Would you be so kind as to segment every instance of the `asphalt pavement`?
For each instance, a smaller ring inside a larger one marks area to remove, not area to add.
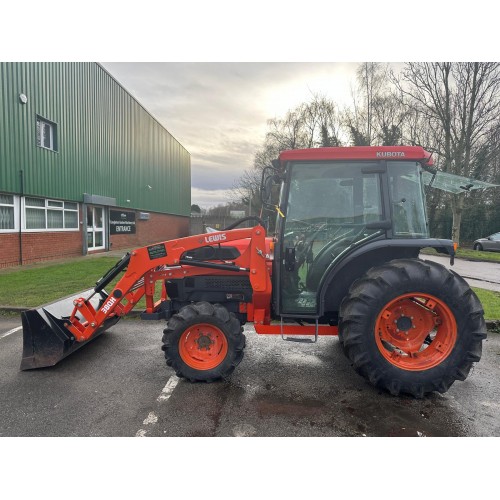
[[[229,380],[210,384],[192,384],[177,378],[171,368],[167,367],[161,349],[161,339],[164,322],[123,319],[105,333],[53,367],[24,372],[19,370],[22,351],[22,331],[19,317],[0,317],[0,437],[13,436],[288,436],[500,436],[500,335],[492,332],[483,343],[483,357],[464,382],[457,381],[444,396],[436,393],[420,400],[404,396],[396,397],[374,388],[355,372],[341,351],[337,338],[320,337],[316,344],[300,344],[282,341],[278,336],[258,336],[250,325],[246,325],[247,345],[244,359]],[[468,262],[457,259],[452,268],[467,279],[472,286],[500,290],[500,264]],[[435,260],[450,268],[448,258],[422,255],[422,259]]]
[[[464,278],[468,282],[470,286],[495,291],[500,291],[500,263],[492,262],[485,262],[471,261],[463,259],[455,259],[453,267],[451,266],[449,257],[444,257],[431,255],[421,254],[420,258],[424,260],[430,260],[441,264],[449,269],[451,269]]]
[[[193,384],[178,378],[166,364],[160,346],[163,322],[132,320],[122,320],[102,335],[53,367],[24,372],[19,370],[22,348],[22,331],[17,331],[0,339],[0,436],[126,436],[130,437],[191,436],[401,436],[500,436],[500,335],[491,333],[483,345],[483,357],[465,382],[456,382],[445,395],[436,393],[420,400],[407,397],[394,397],[373,387],[355,372],[341,351],[337,338],[321,337],[316,344],[300,344],[284,341],[278,336],[258,336],[250,325],[246,327],[247,343],[244,359],[228,381]],[[0,323],[0,333],[6,328]]]

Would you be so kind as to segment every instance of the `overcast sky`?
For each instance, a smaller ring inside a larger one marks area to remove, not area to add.
[[[492,6],[484,0],[477,0],[471,9],[450,8],[447,2],[421,0],[417,6],[397,0],[334,2],[326,0],[288,1],[285,9],[282,2],[255,0],[249,4],[231,0],[176,2],[141,1],[129,9],[116,1],[88,0],[75,17],[73,4],[52,0],[37,2],[27,0],[27,15],[22,15],[22,37],[20,33],[19,5],[14,2],[4,4],[2,14],[6,20],[0,32],[3,60],[26,61],[121,61],[101,64],[192,154],[192,202],[204,206],[226,202],[225,193],[252,163],[255,152],[262,145],[268,119],[283,116],[286,111],[320,93],[342,105],[350,102],[350,90],[357,65],[346,61],[498,60],[497,17],[483,14]],[[40,43],[40,26],[43,26],[43,43]],[[125,61],[173,61],[154,63]],[[233,63],[207,61],[250,61]],[[302,62],[298,61],[344,61],[340,62]],[[206,61],[193,64],[180,61]]]
[[[282,116],[290,109],[303,102],[310,100],[313,94],[322,94],[334,100],[341,106],[350,102],[351,86],[355,84],[356,63],[193,63],[171,62],[150,63],[106,62],[101,64],[191,153],[192,175],[192,202],[205,207],[227,202],[226,191],[231,188],[244,171],[252,166],[255,153],[262,145],[267,127],[267,119]]]
[[[131,63],[125,61],[382,61],[499,60],[498,21],[492,1],[476,0],[472,3],[392,0],[341,2],[322,0],[275,2],[264,0],[241,2],[230,0],[175,2],[148,0],[132,3],[114,1],[88,0],[84,3],[27,0],[2,3],[1,60],[23,61],[123,61],[119,63],[103,63],[107,70],[187,148],[192,158],[193,202],[204,206],[225,201],[221,194],[252,163],[254,151],[262,144],[267,119],[280,116],[290,108],[309,99],[312,92],[322,92],[338,102],[349,97],[349,87],[356,65],[345,63],[239,63],[235,64]],[[111,458],[107,470],[117,474],[128,467],[138,479],[127,486],[134,491],[157,492],[146,479],[159,470],[150,458],[164,456],[163,441],[150,442],[146,450],[143,445],[112,450],[104,440],[91,446]],[[235,458],[229,465],[229,486],[239,487],[230,478],[240,478],[239,470],[253,466],[258,450],[235,441],[211,451],[215,460],[222,461],[231,453]],[[16,481],[24,480],[22,465],[26,452],[32,452],[33,440],[4,445],[9,453],[1,468]],[[84,443],[73,441],[47,455],[56,460],[61,453],[89,458],[94,456]],[[313,445],[293,442],[293,450],[323,457],[328,452],[319,439]],[[264,447],[277,464],[287,463],[291,446]],[[326,491],[321,481],[298,482],[298,491],[307,490],[314,495]],[[168,442],[173,452],[197,452],[198,442]],[[494,477],[494,461],[485,475],[483,461],[470,471],[481,475],[481,486],[485,477]],[[444,454],[441,466],[451,476],[455,471],[451,467],[456,443],[449,455]],[[374,459],[392,457],[388,451],[362,449],[365,455]],[[426,461],[430,445],[415,452],[416,463]],[[445,493],[443,481],[435,482],[429,481],[433,490]],[[177,468],[176,475],[189,481],[191,471]],[[477,443],[470,449],[461,441],[459,450],[477,454]],[[442,445],[432,443],[432,450],[442,454]],[[335,442],[345,455],[351,450]],[[281,490],[270,488],[270,493],[283,494]],[[480,452],[487,443],[482,439]]]

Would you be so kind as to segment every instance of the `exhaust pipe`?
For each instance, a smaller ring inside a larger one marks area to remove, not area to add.
[[[89,289],[53,303],[45,305],[37,309],[32,309],[21,313],[23,332],[23,354],[20,369],[27,370],[46,367],[54,365],[86,344],[97,337],[110,327],[117,323],[120,317],[116,316],[109,318],[94,334],[91,338],[84,342],[77,342],[73,335],[65,326],[68,322],[69,315],[73,309],[73,301],[77,298],[94,295],[91,300],[92,305],[97,308],[107,299],[107,294],[102,290],[95,294],[95,289]]]

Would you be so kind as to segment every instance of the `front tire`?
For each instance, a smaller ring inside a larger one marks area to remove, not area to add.
[[[445,393],[456,380],[465,380],[474,362],[480,360],[486,329],[482,307],[477,297],[464,280],[455,273],[436,263],[414,259],[400,259],[370,270],[364,277],[354,283],[341,304],[339,330],[346,353],[356,370],[374,385],[397,395],[404,393],[419,397],[434,391]]]
[[[228,377],[242,360],[245,340],[240,323],[233,313],[229,313],[226,308],[218,304],[213,305],[207,302],[198,302],[184,307],[169,320],[162,339],[162,349],[165,353],[166,363],[176,371],[176,375],[187,379],[192,382],[199,381],[211,382]]]

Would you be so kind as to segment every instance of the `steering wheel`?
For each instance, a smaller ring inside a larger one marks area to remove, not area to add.
[[[312,261],[312,249],[314,242],[319,234],[324,230],[327,224],[323,222],[312,234],[308,235],[304,235],[304,238],[296,242],[294,246],[295,248],[296,262],[298,268],[303,265],[305,261]],[[308,227],[314,227],[312,224],[308,224]]]

